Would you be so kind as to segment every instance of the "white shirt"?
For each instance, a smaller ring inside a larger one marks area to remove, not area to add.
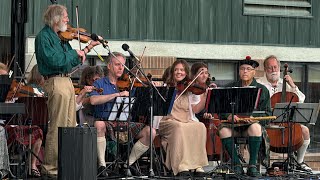
[[[200,96],[201,95],[197,95],[190,93],[192,92],[188,92],[189,106],[189,110],[191,119],[194,121],[200,122],[199,121],[196,117],[194,112],[193,112],[191,104],[192,105],[196,105],[201,101]]]
[[[272,84],[268,81],[266,77],[264,75],[264,77],[257,79],[257,82],[264,85],[269,91],[270,97],[276,93],[278,92],[282,92],[283,83],[283,79],[281,78],[279,78],[278,82],[276,87],[272,86]],[[292,88],[287,82],[286,84],[286,88],[287,92],[292,92],[296,94],[298,96],[300,104],[301,103],[303,103],[305,99],[305,95],[301,92],[297,86],[294,88]]]

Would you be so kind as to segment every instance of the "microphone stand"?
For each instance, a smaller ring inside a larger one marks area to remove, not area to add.
[[[139,65],[136,65],[136,63],[134,63],[136,68],[138,69],[138,70],[143,76],[147,81],[150,88],[150,126],[149,124],[150,130],[150,148],[149,146],[150,152],[150,162],[149,177],[154,177],[155,175],[153,169],[153,141],[152,128],[154,119],[153,112],[153,90],[156,90],[157,94],[161,97],[164,102],[166,102],[165,98],[162,96],[157,88],[151,81],[144,72]],[[142,62],[137,58],[139,57],[133,56],[138,62]]]

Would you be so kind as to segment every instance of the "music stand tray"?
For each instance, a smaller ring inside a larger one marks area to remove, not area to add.
[[[206,105],[206,109],[207,109],[209,113],[215,113],[219,114],[226,113],[232,113],[232,108],[231,103],[235,103],[234,109],[234,113],[237,114],[242,113],[252,113],[255,108],[256,110],[258,103],[258,99],[259,101],[258,94],[259,88],[257,88],[253,86],[248,86],[250,87],[233,87],[215,88],[211,90],[209,90]]]
[[[285,114],[294,107],[293,117],[292,122],[303,123],[308,123],[314,125],[316,125],[315,124],[317,120],[320,108],[320,104],[318,103],[301,103],[291,102],[289,108],[288,105],[290,103],[277,103],[274,108],[272,112],[274,116],[278,116],[277,117],[274,121],[271,122],[286,122]]]

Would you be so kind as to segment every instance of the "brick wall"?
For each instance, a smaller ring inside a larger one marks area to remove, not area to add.
[[[145,71],[146,74],[150,73],[152,76],[152,78],[161,78],[163,73],[167,67],[171,66],[176,59],[176,57],[172,57],[154,56],[144,56],[142,60],[142,66]]]

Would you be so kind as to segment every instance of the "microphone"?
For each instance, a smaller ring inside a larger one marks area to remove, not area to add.
[[[105,48],[107,46],[108,42],[107,40],[102,39],[102,37],[98,36],[99,35],[92,33],[94,34],[91,34],[90,38],[95,41],[99,41]]]
[[[123,44],[122,47],[122,48],[124,51],[128,51],[131,57],[133,57],[138,61],[140,62],[140,59],[130,50],[128,45],[127,44]]]

